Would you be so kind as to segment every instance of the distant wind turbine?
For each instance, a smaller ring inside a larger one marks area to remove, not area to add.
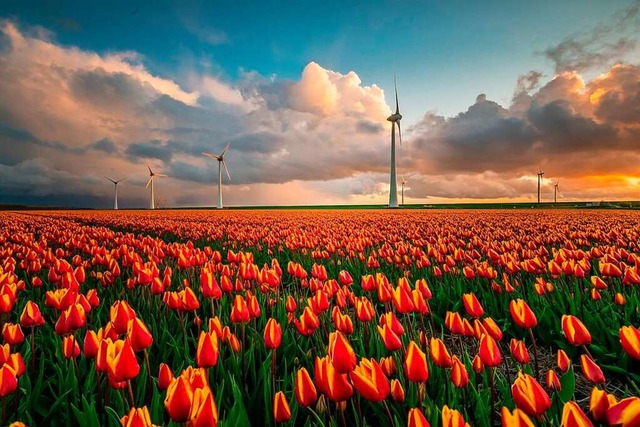
[[[229,148],[230,144],[228,143],[220,155],[216,155],[209,153],[201,153],[205,156],[209,157],[218,161],[218,196],[217,209],[223,209],[222,194],[222,167],[224,167],[229,180],[231,180],[229,171],[225,162],[224,157]]]
[[[537,174],[537,182],[538,186],[537,189],[537,201],[539,205],[540,203],[540,199],[541,185],[542,177],[546,173],[540,170],[539,171]]]
[[[119,180],[114,180],[110,178],[105,176],[105,178],[112,182],[114,184],[115,188],[115,195],[114,206],[114,210],[118,210],[118,183],[119,183],[127,179],[126,177]]]
[[[405,185],[407,182],[404,177],[404,175],[402,175],[401,178],[401,191],[402,200],[401,202],[403,206],[404,204],[404,193]]]
[[[394,74],[394,83],[396,107],[395,113],[386,119],[392,123],[391,132],[391,149],[390,172],[390,180],[389,207],[398,207],[397,196],[396,167],[395,156],[395,128],[397,123],[400,144],[402,144],[400,122],[402,116],[399,111],[398,95],[397,88],[396,78]]]
[[[157,177],[167,177],[167,175],[156,173],[153,172],[149,165],[145,162],[146,165],[149,171],[150,177],[150,178],[145,187],[146,188],[150,187],[150,209],[155,209],[154,185],[154,178]]]
[[[554,185],[554,203],[557,203],[557,192],[559,188],[559,179]]]

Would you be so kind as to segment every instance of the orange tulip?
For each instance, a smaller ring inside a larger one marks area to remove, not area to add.
[[[80,348],[78,344],[73,335],[63,338],[63,354],[65,358],[70,359],[78,357],[80,353]]]
[[[291,417],[291,411],[287,399],[282,391],[278,391],[275,395],[274,399],[273,410],[274,417],[276,422],[283,422],[288,421]]]
[[[609,408],[607,419],[610,426],[634,427],[640,425],[640,398],[636,397],[631,397],[623,399]]]
[[[497,341],[500,341],[503,337],[503,333],[493,319],[489,317],[487,317],[482,320],[482,324],[485,329],[490,336]]]
[[[581,366],[583,374],[587,380],[594,384],[601,384],[605,382],[605,378],[603,373],[600,367],[588,356],[583,354],[580,359],[581,359]]]
[[[547,387],[551,390],[557,391],[561,390],[561,384],[558,377],[555,372],[555,371],[551,369],[547,372],[546,381]]]
[[[394,351],[398,350],[402,347],[402,343],[400,339],[386,323],[381,327],[377,325],[378,331],[384,344],[388,351]]]
[[[510,342],[510,349],[511,353],[516,361],[522,364],[528,364],[530,360],[529,354],[526,346],[524,342],[513,338]]]
[[[161,363],[159,368],[158,381],[158,388],[161,390],[166,390],[174,379],[174,376],[169,366],[165,363]]]
[[[527,374],[522,374],[521,371],[511,388],[513,398],[517,406],[530,416],[534,416],[538,417],[545,413],[551,406],[551,402],[549,397],[542,387],[534,378]]]
[[[450,373],[452,382],[454,386],[459,388],[463,388],[467,386],[469,382],[469,376],[465,365],[454,355],[452,358],[452,368]]]
[[[484,369],[484,365],[479,355],[476,355],[473,360],[472,362],[473,370],[478,374],[482,373]]]
[[[99,341],[98,336],[95,331],[88,329],[85,334],[83,345],[83,353],[86,358],[94,358],[97,356],[100,344],[100,339]]]
[[[230,315],[230,319],[232,323],[245,323],[250,321],[251,317],[247,303],[244,298],[240,295],[236,295],[234,301]]]
[[[498,346],[495,340],[491,336],[487,335],[483,335],[480,341],[479,354],[481,360],[483,364],[490,367],[494,367],[500,365],[501,361],[501,354]]]
[[[216,427],[218,420],[218,411],[213,394],[208,386],[195,389],[191,405],[190,419],[186,427]]]
[[[577,404],[577,403],[573,401],[569,401],[564,405],[562,414],[561,427],[593,427],[593,424],[591,422]]]
[[[413,301],[412,294],[403,287],[399,286],[394,289],[392,296],[392,301],[395,308],[398,313],[405,314],[413,312],[415,308]]]
[[[615,396],[608,394],[603,390],[598,389],[597,387],[593,387],[590,397],[589,409],[594,419],[602,424],[607,424],[609,408],[617,403]]]
[[[137,360],[129,339],[128,338],[123,341],[117,342],[115,355],[112,360],[107,359],[108,371],[115,381],[122,382],[135,378],[140,373],[140,367]]]
[[[128,414],[121,418],[121,422],[123,427],[155,427],[151,420],[150,414],[148,409],[146,406],[142,408],[131,408]]]
[[[23,332],[19,324],[5,323],[2,329],[2,334],[4,342],[11,345],[15,345],[19,344],[23,342],[25,337]]]
[[[167,411],[171,419],[172,420],[177,423],[181,423],[185,422],[189,419],[194,392],[188,380],[182,376],[179,376],[172,382],[167,390],[167,395],[164,402]]]
[[[561,372],[566,373],[571,365],[571,361],[567,355],[563,350],[559,349],[557,353],[557,365]]]
[[[563,315],[561,320],[563,332],[570,344],[576,346],[582,346],[591,343],[592,338],[589,332],[582,322],[576,317],[572,315]]]
[[[348,376],[337,371],[328,355],[321,359],[316,356],[316,364],[315,369],[316,383],[321,392],[325,394],[329,399],[335,402],[341,402],[350,398],[353,393],[353,388],[348,380]]]
[[[297,371],[294,387],[294,393],[299,406],[308,407],[317,401],[317,393],[316,388],[306,368],[303,367]]]
[[[430,425],[423,414],[420,408],[410,408],[408,416],[408,427],[430,427]]]
[[[626,301],[626,299],[624,295],[620,293],[616,293],[614,298],[614,302],[618,305],[622,306],[625,305]]]
[[[196,356],[196,364],[202,368],[209,368],[215,366],[217,363],[219,354],[218,341],[217,337],[215,333],[201,331],[198,341]]]
[[[153,337],[151,333],[148,328],[140,318],[134,318],[129,321],[127,334],[131,342],[131,345],[135,353],[136,352],[141,351],[149,347],[153,342]]]
[[[425,353],[420,349],[416,343],[412,339],[409,343],[407,349],[404,364],[404,369],[407,379],[413,382],[422,382],[427,381],[429,375],[427,362]]]
[[[379,364],[373,359],[367,359],[363,358],[355,368],[349,375],[352,383],[356,390],[366,399],[372,402],[379,402],[387,398],[390,392],[390,386],[389,381],[383,372]]]
[[[479,318],[483,316],[484,311],[479,301],[474,293],[469,293],[467,294],[463,294],[462,299],[464,307],[468,315],[475,318]]]
[[[640,329],[636,328],[632,326],[624,326],[620,328],[619,333],[620,342],[625,352],[631,357],[635,359],[640,360]]]
[[[330,333],[329,338],[329,344],[327,352],[336,370],[341,373],[347,373],[352,371],[355,367],[357,363],[357,359],[355,353],[348,340],[340,331]]]
[[[8,364],[4,364],[0,369],[0,397],[5,397],[10,394],[11,394],[17,389],[18,383],[16,373]]]
[[[452,365],[452,361],[446,346],[442,340],[438,338],[430,338],[430,356],[436,366],[443,368],[447,368]]]
[[[282,338],[282,329],[279,323],[275,319],[271,318],[267,322],[264,333],[264,340],[265,348],[273,350],[277,349],[280,346]]]
[[[405,398],[405,393],[403,388],[398,379],[392,379],[391,382],[391,395],[393,400],[397,402],[404,402]]]
[[[513,413],[509,411],[507,407],[502,407],[501,418],[503,427],[534,427],[534,424],[526,413],[518,408],[514,409]]]
[[[28,301],[25,306],[20,317],[20,322],[23,327],[36,327],[44,325],[45,321],[43,317],[37,304],[31,301]]]
[[[466,423],[462,415],[459,411],[452,409],[445,405],[442,410],[442,421],[443,427],[469,427],[469,423]]]
[[[537,319],[535,315],[528,305],[525,301],[521,299],[512,300],[509,307],[511,316],[517,326],[528,329],[534,328],[537,324]]]

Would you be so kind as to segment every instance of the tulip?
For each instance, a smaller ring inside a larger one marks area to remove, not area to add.
[[[190,419],[186,426],[190,427],[216,427],[218,420],[218,412],[213,395],[209,386],[196,389],[193,394],[193,400],[191,406]]]
[[[351,372],[355,367],[357,363],[357,359],[355,353],[348,340],[340,331],[330,333],[329,338],[329,344],[327,352],[331,359],[333,365],[338,372],[343,373]]]
[[[465,310],[469,316],[476,318],[483,317],[484,311],[475,294],[473,293],[469,293],[467,294],[463,294],[462,299]]]
[[[498,346],[495,340],[491,336],[487,335],[483,335],[480,341],[479,354],[481,360],[483,364],[487,366],[492,367],[498,366],[501,362],[501,354]]]
[[[275,395],[274,399],[273,410],[274,417],[276,422],[283,422],[288,421],[291,417],[291,411],[287,399],[282,391],[278,391]]]
[[[502,340],[503,334],[501,330],[492,318],[486,316],[482,321],[483,326],[491,337],[497,341]]]
[[[425,353],[420,349],[416,343],[412,340],[408,345],[405,357],[404,366],[405,375],[409,381],[416,382],[422,382],[427,381],[429,375],[427,362]]]
[[[635,359],[640,360],[640,329],[636,328],[632,326],[624,326],[620,328],[619,333],[620,342],[625,352],[631,357]]]
[[[525,301],[521,299],[512,300],[509,307],[511,316],[517,326],[527,329],[531,329],[537,325],[537,319],[535,315]]]
[[[561,426],[564,427],[592,427],[594,426],[577,404],[575,401],[570,401],[564,404],[562,415]]]
[[[182,376],[179,376],[172,382],[167,390],[167,395],[164,402],[167,411],[171,420],[177,423],[181,423],[185,422],[189,419],[194,392],[188,380]]]
[[[510,350],[515,360],[519,363],[524,364],[528,364],[530,360],[529,354],[527,349],[523,341],[515,339],[510,340]]]
[[[503,427],[534,427],[534,424],[526,413],[518,408],[514,409],[513,414],[506,407],[502,407],[501,418]]]
[[[264,333],[264,340],[265,348],[273,350],[277,349],[280,346],[282,338],[282,329],[279,323],[275,319],[271,318],[267,322]]]
[[[563,315],[561,320],[563,332],[570,344],[576,346],[583,346],[591,343],[591,336],[589,332],[582,322],[576,317],[572,315]]]
[[[408,416],[408,427],[430,427],[430,425],[426,419],[420,408],[410,408]]]
[[[154,427],[154,425],[151,421],[150,413],[146,406],[142,408],[131,408],[128,414],[121,418],[121,422],[123,427]]]
[[[608,394],[603,390],[598,389],[597,387],[593,387],[590,397],[589,410],[595,420],[602,424],[606,424],[607,423],[609,408],[617,403],[615,396]]]
[[[452,362],[451,357],[444,343],[441,339],[437,338],[430,338],[430,356],[434,363],[438,366],[442,368],[446,368],[451,366]]]
[[[556,391],[560,391],[561,389],[561,384],[558,377],[555,372],[555,371],[551,369],[547,372],[546,381],[547,387],[552,390]]]
[[[5,323],[2,329],[3,340],[7,343],[11,345],[15,345],[19,344],[23,342],[25,338],[24,334],[19,324]]]
[[[215,366],[218,360],[219,352],[217,336],[214,333],[201,331],[198,341],[196,356],[196,364],[202,368],[209,368]]]
[[[23,327],[36,327],[44,325],[45,321],[39,309],[38,305],[31,301],[28,301],[25,306],[20,317],[20,322]]]
[[[452,368],[450,373],[452,382],[454,386],[459,388],[463,388],[467,386],[469,382],[469,376],[465,366],[455,355],[452,358]]]
[[[405,398],[405,393],[403,388],[398,379],[392,379],[391,382],[391,395],[393,400],[397,402],[404,402]]]
[[[316,388],[306,368],[303,367],[297,371],[294,386],[294,393],[297,401],[300,406],[307,407],[311,406],[317,399],[317,393]]]
[[[390,394],[390,386],[389,381],[383,372],[379,364],[373,359],[363,359],[360,362],[350,374],[351,381],[356,390],[366,399],[372,402],[379,402],[384,400]]]
[[[459,411],[452,409],[445,405],[442,410],[442,421],[443,427],[469,427],[469,423],[466,423],[462,415]]]
[[[557,353],[557,365],[561,372],[566,373],[571,365],[571,361],[567,355],[563,350],[559,349]]]
[[[80,352],[80,348],[78,344],[73,335],[63,338],[63,354],[65,358],[69,359],[73,359],[79,356]]]
[[[240,295],[236,295],[234,301],[230,316],[231,323],[245,323],[250,321],[251,317],[247,303],[244,298]]]
[[[151,333],[148,328],[140,318],[134,318],[129,321],[127,334],[131,342],[131,345],[135,353],[144,350],[150,346],[153,342],[153,337]]]
[[[331,400],[335,402],[340,402],[345,401],[351,397],[353,393],[353,388],[349,382],[347,375],[341,373],[336,370],[329,356],[320,359],[316,356],[315,376],[316,374],[316,383],[319,389]]]
[[[174,379],[174,376],[169,366],[165,363],[161,363],[159,368],[158,381],[158,388],[161,390],[166,390]]]
[[[626,300],[625,296],[620,293],[616,293],[614,298],[614,302],[618,305],[621,306],[625,305],[626,301]]]
[[[118,344],[122,343],[117,350],[118,345],[116,345],[116,353],[114,358],[110,360],[107,360],[108,371],[115,381],[122,382],[135,378],[140,373],[140,367],[137,360],[129,339],[125,339],[124,341],[120,341]]]
[[[400,339],[386,323],[382,327],[378,326],[378,331],[381,337],[384,344],[388,351],[394,351],[398,350],[402,347],[402,343]]]
[[[632,427],[640,425],[640,398],[636,397],[631,397],[623,399],[609,408],[607,419],[609,425],[613,426]]]
[[[0,369],[0,397],[4,398],[8,395],[13,393],[17,388],[18,382],[15,370],[8,365],[9,364],[4,364]]]
[[[551,402],[549,397],[542,387],[534,378],[527,374],[522,374],[521,371],[511,388],[513,398],[517,406],[530,416],[538,417],[544,414],[551,406]]]
[[[413,312],[415,308],[412,297],[411,293],[404,288],[399,286],[394,289],[392,296],[392,301],[395,308],[397,312],[403,314],[407,314]]]
[[[482,373],[484,369],[484,365],[479,355],[476,355],[473,360],[472,363],[473,369],[476,374],[478,374]]]
[[[86,358],[94,358],[97,356],[100,344],[100,339],[99,341],[98,336],[95,331],[88,329],[85,334],[83,345],[83,353]]]
[[[580,359],[581,359],[581,366],[583,374],[587,380],[594,384],[601,384],[605,382],[605,378],[603,373],[599,366],[588,356],[583,354]]]

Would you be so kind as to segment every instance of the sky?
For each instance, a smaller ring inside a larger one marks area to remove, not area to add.
[[[217,164],[201,152],[219,153],[230,143],[226,159],[232,179],[223,178],[225,205],[380,204],[389,200],[390,123],[385,120],[395,108],[393,77],[397,76],[403,144],[397,147],[398,181],[404,176],[406,203],[534,201],[537,192],[536,171],[543,169],[542,200],[551,201],[558,182],[558,201],[611,200],[640,200],[640,1],[577,1],[579,0],[523,2],[418,1],[336,2],[218,1],[92,2],[5,0],[0,11],[0,203],[107,208],[113,205],[113,185],[104,177],[127,178],[118,188],[120,208],[141,208],[149,205],[147,162],[155,172],[169,175],[155,180],[156,205],[168,207],[216,205]]]

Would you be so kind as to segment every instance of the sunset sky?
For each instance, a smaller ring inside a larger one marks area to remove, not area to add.
[[[640,200],[640,1],[590,1],[578,0],[519,2],[414,1],[338,2],[213,1],[107,2],[101,7],[87,2],[7,0],[0,9],[0,203],[107,208],[113,205],[113,185],[103,177],[128,178],[118,189],[121,208],[147,207],[149,198],[145,161],[169,177],[156,180],[156,203],[165,206],[213,206],[216,199],[217,163],[201,155],[203,151],[217,153],[231,142],[227,159],[232,181],[223,180],[226,205],[368,204],[388,201],[390,129],[387,119],[393,103],[393,75],[397,74],[403,137],[397,152],[398,175],[407,178],[406,203],[434,203],[464,201],[533,201],[536,196],[536,171],[541,167],[545,172],[542,200],[553,200],[553,183],[559,179],[559,201],[588,200]]]

